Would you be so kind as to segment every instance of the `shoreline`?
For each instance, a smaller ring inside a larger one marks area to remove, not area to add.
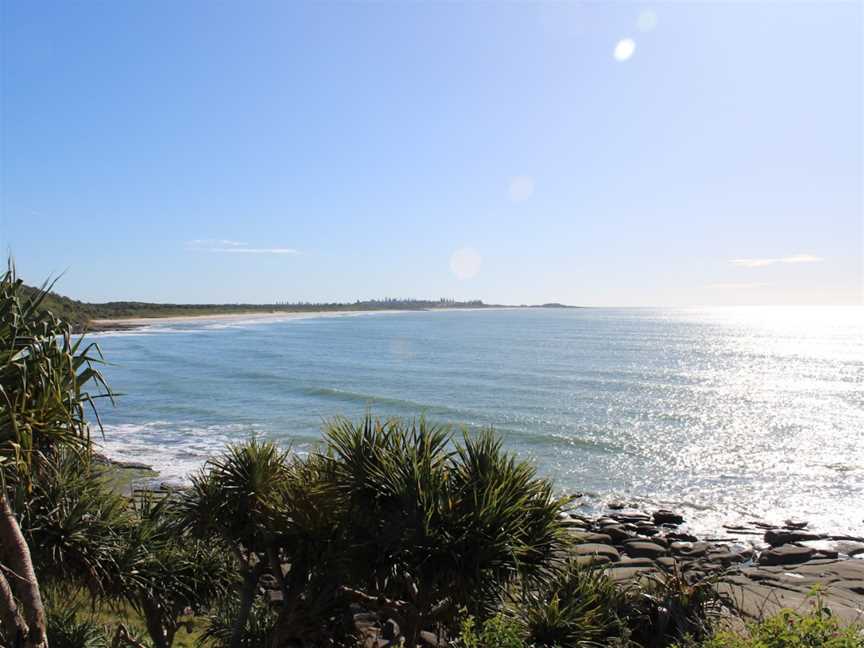
[[[226,322],[242,320],[257,319],[264,321],[278,319],[304,319],[325,316],[340,316],[355,315],[367,313],[392,313],[419,312],[410,310],[383,310],[298,311],[253,311],[238,313],[220,313],[196,315],[185,315],[158,317],[118,318],[91,320],[90,325],[99,330],[107,330],[107,327],[140,327],[163,323],[168,324],[174,324],[190,322]]]
[[[358,316],[366,314],[388,314],[460,312],[515,310],[525,310],[533,307],[509,306],[492,306],[488,307],[405,309],[368,309],[346,310],[288,311],[256,311],[187,315],[96,319],[89,322],[88,332],[95,333],[138,329],[160,324],[179,324],[197,322],[207,322],[258,321],[265,322],[269,321],[309,319],[324,317],[341,317]]]
[[[786,608],[804,611],[811,605],[811,589],[814,582],[822,583],[824,601],[844,624],[856,623],[863,611],[858,594],[864,575],[864,538],[820,532],[804,520],[789,520],[774,524],[752,521],[745,525],[724,525],[728,537],[713,538],[692,530],[682,513],[672,510],[608,504],[602,512],[587,513],[580,510],[580,494],[559,515],[560,523],[573,544],[572,549],[576,563],[586,568],[600,570],[608,576],[616,587],[625,589],[639,582],[679,577],[686,583],[708,582],[745,620],[755,620]],[[178,488],[158,481],[158,476],[140,479],[149,467],[139,463],[116,461],[104,455],[97,455],[99,461],[114,473],[114,483],[124,488],[124,494],[134,499],[154,492],[167,497]]]

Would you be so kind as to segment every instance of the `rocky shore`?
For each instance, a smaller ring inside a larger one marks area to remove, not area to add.
[[[756,520],[748,525],[729,525],[724,528],[728,537],[701,539],[687,532],[684,517],[673,511],[610,510],[605,515],[589,517],[573,511],[562,513],[562,520],[577,543],[575,550],[579,563],[604,569],[614,581],[624,586],[635,580],[677,574],[688,583],[711,577],[716,587],[745,618],[757,618],[785,608],[807,609],[814,586],[820,586],[823,601],[837,617],[848,623],[864,621],[864,538],[814,532],[805,521],[788,520],[777,526]]]

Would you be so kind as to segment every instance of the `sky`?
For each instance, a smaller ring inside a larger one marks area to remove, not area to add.
[[[543,3],[475,2],[40,2],[0,0],[0,246],[30,284],[63,273],[56,290],[79,299],[205,302],[337,301],[384,297],[456,298],[509,304],[557,302],[599,306],[793,304],[862,304],[864,8],[860,2],[549,2]]]

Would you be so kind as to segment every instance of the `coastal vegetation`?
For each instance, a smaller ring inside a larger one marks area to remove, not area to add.
[[[11,268],[0,279],[0,564],[0,646],[32,648],[165,648],[197,645],[227,648],[450,646],[457,648],[573,648],[587,646],[710,648],[777,648],[826,645],[835,648],[862,648],[864,641],[858,627],[841,627],[817,595],[811,613],[785,613],[735,631],[733,609],[709,576],[694,572],[635,578],[622,585],[610,577],[598,552],[618,552],[598,542],[571,513],[572,498],[557,494],[552,483],[537,474],[532,464],[509,453],[493,430],[459,433],[426,420],[334,419],[327,424],[319,447],[303,455],[258,438],[229,446],[192,477],[189,487],[172,493],[119,494],[92,453],[90,420],[98,431],[97,402],[113,396],[99,371],[100,349],[72,335],[73,323],[53,314],[47,289],[26,290]],[[654,522],[675,524],[675,514],[659,511]],[[635,540],[633,553],[660,546]]]
[[[78,301],[49,290],[22,285],[20,289],[22,296],[31,299],[38,298],[41,307],[71,325],[75,331],[98,330],[115,326],[94,324],[96,320],[116,320],[142,318],[156,318],[237,314],[333,312],[338,311],[419,310],[457,308],[485,308],[496,307],[479,300],[459,301],[447,298],[433,300],[409,298],[389,298],[365,300],[357,300],[353,302],[280,302],[257,304],[247,303],[199,304],[156,303],[132,301],[117,301],[98,303]]]

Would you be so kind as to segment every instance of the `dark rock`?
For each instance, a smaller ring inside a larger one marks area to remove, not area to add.
[[[671,552],[675,555],[691,558],[702,557],[707,553],[710,547],[707,542],[684,543],[675,542],[670,546]]]
[[[563,526],[567,528],[583,529],[587,529],[589,525],[581,520],[567,517],[559,519],[559,523]]]
[[[638,533],[642,535],[649,536],[653,536],[659,534],[659,530],[652,524],[645,522],[639,522],[636,526]]]
[[[671,532],[664,535],[668,540],[673,541],[697,542],[698,538],[691,534],[680,532]]]
[[[784,520],[784,527],[787,529],[798,530],[802,530],[808,526],[808,522],[804,521],[791,519]]]
[[[615,525],[610,525],[602,527],[602,533],[610,537],[612,542],[618,544],[633,537],[632,533],[623,528],[623,526],[617,524]]]
[[[589,531],[570,529],[569,534],[576,542],[583,543],[589,543],[612,544],[612,538],[610,535],[603,533],[596,533]]]
[[[596,524],[600,526],[600,527],[604,527],[610,525],[616,525],[620,524],[618,520],[610,517],[601,517],[596,520]]]
[[[759,556],[758,563],[765,566],[776,565],[787,565],[804,563],[814,557],[816,550],[812,548],[789,544],[785,544],[765,551]]]
[[[595,567],[612,563],[612,561],[610,557],[606,555],[593,554],[591,555],[576,556],[575,561],[576,565],[580,567]]]
[[[617,561],[620,559],[620,555],[617,549],[607,544],[597,543],[587,543],[574,546],[574,551],[577,556],[605,556],[611,561]]]
[[[609,566],[610,569],[627,568],[638,568],[642,567],[647,568],[653,568],[656,566],[654,561],[649,558],[640,558],[624,557],[619,561]]]
[[[814,534],[801,531],[782,529],[772,529],[765,532],[764,539],[772,547],[784,545],[789,543],[823,539],[827,537],[819,534]]]
[[[663,547],[652,542],[636,540],[629,540],[624,543],[623,547],[628,556],[635,558],[649,558],[654,559],[667,554],[667,550]]]
[[[625,503],[618,501],[612,501],[607,504],[607,508],[611,510],[621,510],[625,508]]]
[[[707,561],[718,564],[724,567],[727,567],[734,563],[740,563],[745,561],[747,559],[741,554],[736,552],[725,550],[721,550],[717,551],[709,551],[707,555]]]
[[[645,522],[651,519],[649,515],[639,512],[623,512],[621,513],[616,513],[609,516],[620,522],[631,523]]]
[[[661,509],[653,513],[653,519],[656,524],[665,524],[678,525],[684,523],[684,518],[679,514],[672,511]]]

